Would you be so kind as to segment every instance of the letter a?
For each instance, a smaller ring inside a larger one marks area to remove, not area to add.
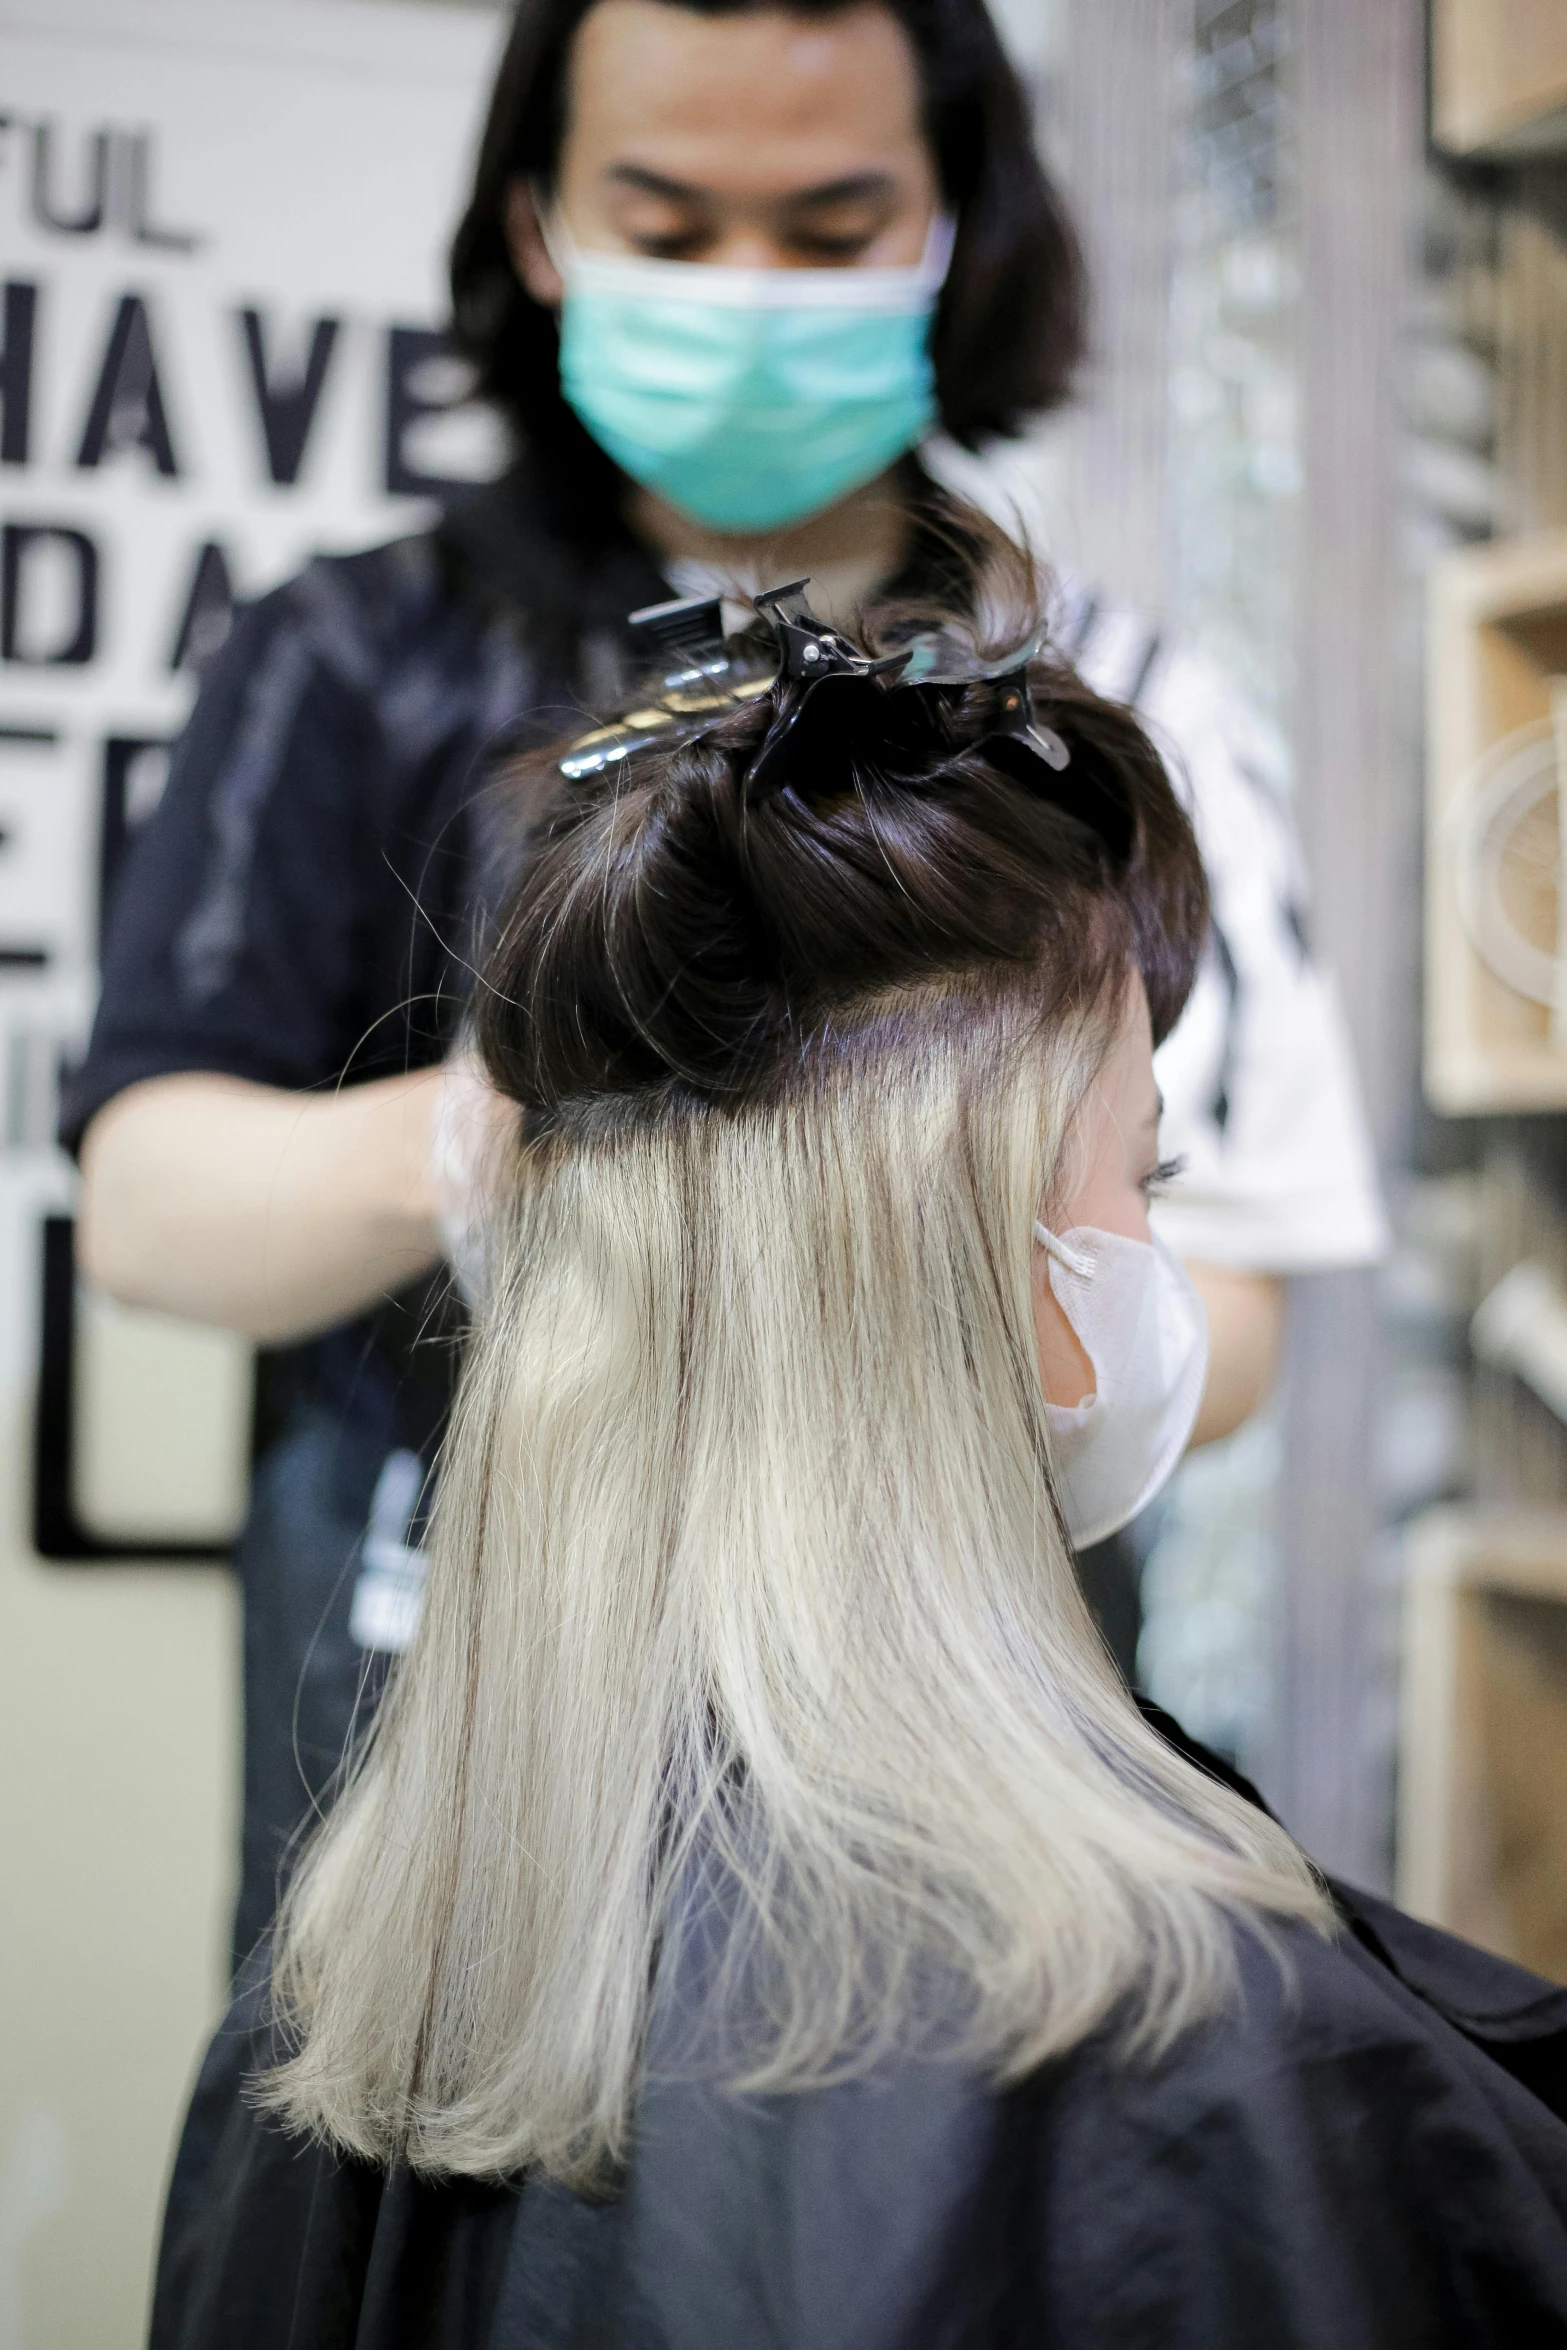
[[[75,462],[83,469],[96,468],[105,457],[136,446],[147,450],[161,475],[174,479],[181,471],[174,452],[145,300],[131,293],[119,301]]]

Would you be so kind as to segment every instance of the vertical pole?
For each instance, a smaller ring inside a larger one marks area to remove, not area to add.
[[[1181,141],[1192,33],[1192,0],[1073,0],[1067,19],[1061,144],[1065,179],[1087,254],[1092,295],[1091,352],[1083,409],[1072,425],[1067,554],[1092,585],[1155,615],[1168,612],[1172,589],[1172,523],[1168,491],[1170,310],[1177,250]]]
[[[1410,584],[1402,577],[1398,542],[1399,370],[1421,152],[1421,13],[1417,0],[1297,0],[1302,289],[1300,366],[1303,458],[1297,729],[1300,816],[1315,889],[1316,946],[1342,989],[1381,1162],[1386,1167],[1404,1138],[1415,1070],[1413,1020],[1418,831]],[[1289,1826],[1325,1865],[1375,1885],[1387,1882],[1391,1789],[1391,1594],[1381,1589],[1374,1445],[1381,1354],[1375,1275],[1343,1272],[1297,1283],[1289,1350],[1278,1700],[1268,1791]]]

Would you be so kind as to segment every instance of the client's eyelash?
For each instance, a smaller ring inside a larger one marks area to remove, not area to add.
[[[1170,1186],[1184,1173],[1187,1163],[1184,1155],[1160,1162],[1143,1180],[1142,1187],[1146,1195],[1152,1195]]]

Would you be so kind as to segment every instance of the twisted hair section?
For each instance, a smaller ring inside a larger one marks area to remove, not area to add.
[[[1235,1931],[1328,1916],[1309,1867],[1277,1826],[1168,1750],[1136,1714],[1087,1617],[1055,1501],[1032,1318],[1031,1229],[1139,972],[1162,1029],[1176,1014],[1203,934],[1202,876],[1177,799],[1136,726],[1046,659],[1035,696],[1077,760],[1097,762],[1133,817],[1125,856],[989,756],[960,703],[915,756],[908,731],[859,726],[852,760],[822,739],[768,800],[744,790],[767,711],[737,712],[702,742],[569,788],[546,762],[514,780],[533,840],[478,1011],[490,1071],[524,1110],[482,1312],[442,1473],[427,1613],[356,1774],[293,1883],[279,1929],[275,1986],[293,2051],[259,2093],[288,2119],[362,2155],[445,2175],[541,2170],[594,2190],[628,2158],[639,2089],[652,2074],[692,2070],[754,2093],[799,2093],[915,2051],[1014,2080],[1104,2028],[1136,2062],[1221,2008],[1232,1987]]]

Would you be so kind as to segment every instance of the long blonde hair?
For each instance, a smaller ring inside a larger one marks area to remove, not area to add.
[[[1031,1307],[1031,1226],[1057,1183],[1074,1114],[1108,1050],[1126,985],[1126,939],[1076,989],[1045,986],[1037,964],[895,981],[852,1002],[733,1099],[681,1085],[577,1097],[534,1119],[519,1152],[442,1476],[427,1613],[355,1776],[297,1875],[281,1920],[274,1982],[295,2050],[261,2092],[281,2114],[355,2152],[437,2173],[508,2174],[530,2165],[590,2187],[626,2158],[656,1996],[687,1935],[724,1925],[688,2060],[746,2091],[801,2091],[914,2049],[1015,2079],[1108,2024],[1130,2055],[1157,2053],[1230,1994],[1236,1920],[1328,1918],[1318,1883],[1280,1828],[1169,1749],[1143,1722],[1104,1652],[1081,1596],[1053,1491]],[[623,785],[603,801],[620,855],[635,831]]]

